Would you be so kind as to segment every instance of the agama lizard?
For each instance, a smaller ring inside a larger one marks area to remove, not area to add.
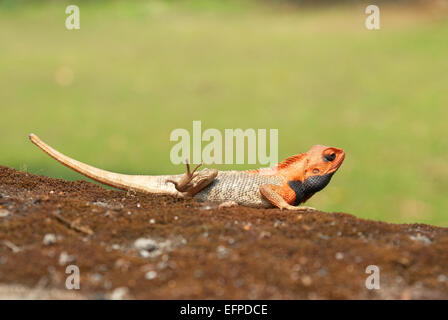
[[[115,173],[96,168],[73,159],[57,151],[42,141],[35,134],[30,134],[31,141],[46,153],[64,165],[100,183],[124,190],[133,190],[153,194],[169,195],[186,198],[193,197],[198,200],[216,202],[223,204],[238,205],[261,208],[277,207],[281,209],[297,210],[302,211],[313,209],[305,206],[298,206],[306,201],[317,192],[323,189],[330,181],[333,175],[340,167],[345,157],[344,151],[338,148],[315,145],[307,152],[292,156],[272,168],[241,171],[219,171],[215,169],[205,169],[197,171],[201,164],[197,165],[191,172],[188,162],[186,175],[161,175],[157,176],[139,175],[128,175]]]

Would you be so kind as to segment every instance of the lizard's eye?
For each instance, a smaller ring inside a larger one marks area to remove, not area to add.
[[[318,174],[319,173],[319,169],[315,168],[314,170],[313,168],[313,174]]]
[[[332,154],[325,154],[323,157],[325,162],[330,162],[335,160],[336,156],[336,154],[334,153],[330,153]]]

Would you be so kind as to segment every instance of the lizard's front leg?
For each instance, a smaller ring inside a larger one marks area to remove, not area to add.
[[[287,202],[294,201],[295,196],[293,191],[289,192],[284,190],[281,186],[268,184],[260,186],[260,193],[270,202],[274,205],[282,210],[285,209],[289,210],[302,211],[306,211],[310,210],[312,211],[316,211],[316,209],[311,207],[301,206],[294,206]]]
[[[186,161],[187,171],[183,177],[178,181],[171,180],[166,180],[167,183],[173,183],[177,191],[178,191],[187,196],[192,197],[197,193],[210,184],[216,177],[219,172],[215,169],[205,169],[201,171],[197,172],[196,171],[203,163],[198,164],[191,172],[190,170],[190,166],[187,160],[187,163]]]

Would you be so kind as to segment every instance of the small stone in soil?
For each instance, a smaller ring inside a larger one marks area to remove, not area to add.
[[[50,233],[48,234],[46,234],[43,239],[43,244],[47,246],[52,244],[56,243],[56,236],[54,234]]]

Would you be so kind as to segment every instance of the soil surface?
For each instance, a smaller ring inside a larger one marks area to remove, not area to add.
[[[448,299],[448,229],[420,224],[391,224],[361,219],[346,213],[308,212],[301,214],[273,209],[256,209],[241,207],[219,209],[215,204],[110,190],[86,181],[72,182],[35,175],[0,166],[0,298],[129,299],[412,299],[425,298]],[[366,288],[366,267],[376,265],[380,271],[380,290]],[[71,264],[80,269],[80,290],[66,290],[66,279],[74,273]]]

